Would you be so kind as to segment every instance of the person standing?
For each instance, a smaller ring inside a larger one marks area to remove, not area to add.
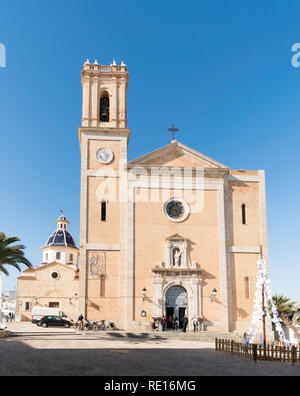
[[[250,338],[248,333],[246,332],[245,331],[243,338],[242,344],[245,345],[249,345],[250,341]]]
[[[173,331],[177,331],[178,327],[178,319],[176,315],[174,314],[173,313],[172,321],[172,325]]]
[[[162,328],[162,332],[165,332],[167,323],[167,319],[165,315],[163,315],[161,321]]]
[[[193,319],[193,329],[194,333],[198,332],[198,318],[196,315]]]
[[[79,331],[83,331],[83,326],[84,318],[82,314],[80,314],[80,316],[78,318],[78,327]]]
[[[185,314],[183,321],[183,332],[186,333],[188,322],[187,314],[186,316]]]

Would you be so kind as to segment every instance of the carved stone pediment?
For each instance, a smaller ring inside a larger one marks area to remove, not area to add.
[[[166,238],[166,241],[183,241],[187,240],[178,234],[175,234],[171,236]]]

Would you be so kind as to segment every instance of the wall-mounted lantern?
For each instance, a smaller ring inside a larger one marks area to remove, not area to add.
[[[215,299],[217,295],[217,290],[215,287],[212,291],[210,298],[210,299],[212,303]]]
[[[142,290],[142,299],[144,302],[146,295],[147,289],[144,287]]]

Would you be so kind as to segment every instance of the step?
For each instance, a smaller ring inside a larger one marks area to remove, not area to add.
[[[183,333],[182,331],[172,332],[150,331],[139,332],[117,331],[112,332],[110,331],[84,331],[82,332],[77,332],[77,334],[80,334],[105,337],[110,338],[110,337],[117,338],[118,336],[121,338],[141,338],[139,339],[148,338],[154,339],[157,338],[170,339],[193,340],[201,341],[206,342],[214,342],[216,338],[230,340],[235,339],[235,335],[231,333],[224,333],[202,332],[195,333],[191,332]]]
[[[11,332],[7,330],[0,330],[0,338],[4,338],[9,337],[11,336]]]

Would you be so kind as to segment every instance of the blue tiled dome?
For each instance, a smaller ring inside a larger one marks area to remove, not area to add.
[[[58,229],[54,232],[53,232],[47,241],[45,247],[54,246],[64,246],[74,248],[76,248],[76,244],[73,238],[67,229],[69,222],[64,215],[61,215],[57,221]]]
[[[60,229],[51,234],[46,244],[46,246],[66,246],[74,248],[76,248],[76,244],[73,238],[70,233],[66,230],[64,230]]]

